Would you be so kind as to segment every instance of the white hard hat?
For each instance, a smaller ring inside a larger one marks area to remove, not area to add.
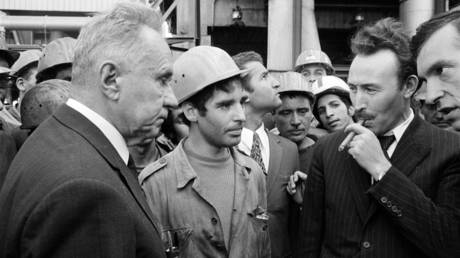
[[[65,64],[72,64],[74,57],[74,50],[76,42],[76,39],[69,37],[63,37],[55,40],[49,43],[43,50],[42,56],[40,57],[38,65],[38,72],[36,76],[38,81],[42,81],[42,77],[49,71],[58,65]]]
[[[217,82],[239,75],[247,70],[240,70],[227,52],[219,48],[210,46],[198,46],[190,49],[182,54],[175,62],[173,67],[172,88],[180,104],[187,99],[206,87]]]
[[[20,71],[22,71],[22,69],[35,62],[38,64],[38,61],[41,55],[42,54],[40,50],[32,49],[33,50],[28,50],[21,52],[19,57],[16,61],[11,67],[11,75],[16,76],[18,76]]]
[[[299,73],[295,72],[286,72],[280,74],[278,80],[280,83],[280,87],[277,89],[278,93],[293,92],[303,93],[304,94],[308,96],[311,100],[312,101],[314,100],[314,96],[312,92],[311,87],[309,83],[306,78]]]
[[[304,51],[300,54],[296,60],[295,66],[294,70],[298,72],[299,72],[304,65],[313,64],[321,64],[325,67],[327,74],[332,74],[334,70],[330,59],[327,55],[327,54],[320,50],[313,49],[309,49]]]
[[[313,82],[312,86],[312,90],[315,95],[316,96],[320,95],[324,95],[324,93],[329,92],[340,91],[349,94],[350,90],[350,89],[347,83],[338,77],[330,75],[326,76],[324,76],[320,78]]]

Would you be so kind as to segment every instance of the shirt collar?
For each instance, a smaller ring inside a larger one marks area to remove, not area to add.
[[[402,123],[386,133],[383,135],[394,135],[395,137],[395,141],[396,143],[399,142],[399,141],[407,128],[414,118],[414,113],[412,109],[410,109],[410,113],[408,118]]]
[[[85,105],[75,99],[69,98],[66,103],[67,105],[83,115],[101,131],[106,137],[116,150],[126,165],[128,162],[129,156],[129,152],[126,143],[124,139],[118,130],[109,122],[104,118],[94,111]]]
[[[253,137],[254,131],[251,130],[247,128],[243,127],[241,135],[241,140],[238,146],[238,149],[248,156],[250,156],[251,150],[252,149]],[[261,149],[263,150],[268,144],[268,136],[265,130],[264,124],[262,122],[262,125],[257,129],[256,129],[255,133],[257,133],[260,139],[262,144]]]

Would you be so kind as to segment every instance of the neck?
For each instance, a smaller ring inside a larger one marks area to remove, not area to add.
[[[194,128],[192,124],[192,128],[191,126],[190,131],[189,137],[185,139],[184,146],[189,149],[192,149],[197,153],[203,156],[211,156],[217,158],[219,158],[225,156],[227,147],[224,147],[216,146],[211,143],[205,139],[204,138],[199,132],[196,132],[198,128]]]
[[[129,151],[137,167],[144,167],[150,163],[154,161],[153,158],[156,157],[158,151],[156,147],[155,140],[154,140],[148,144],[142,144],[131,146],[129,147]]]
[[[254,131],[256,130],[262,125],[263,121],[263,116],[268,112],[262,111],[258,111],[249,106],[246,109],[246,114],[245,112],[246,117],[246,121],[244,125],[244,127],[250,130]]]

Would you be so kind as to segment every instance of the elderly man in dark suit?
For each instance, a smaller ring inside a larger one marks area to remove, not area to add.
[[[159,133],[160,127],[167,114],[167,108],[178,105],[169,85],[171,73],[170,50],[159,32],[161,21],[160,16],[144,6],[124,2],[108,13],[98,16],[82,28],[76,45],[71,98],[49,118],[39,126],[24,144],[12,164],[0,194],[0,257],[165,257],[159,231],[134,173],[127,166],[130,160],[127,145],[152,140]]]
[[[360,122],[348,126],[344,131],[335,133],[320,140],[315,149],[304,196],[303,223],[297,257],[459,257],[460,223],[460,138],[453,133],[441,130],[415,116],[410,107],[410,99],[418,84],[413,61],[410,53],[408,36],[404,34],[401,23],[388,18],[359,30],[352,41],[352,49],[355,56],[350,68],[348,81],[351,91],[350,95]],[[347,145],[344,140],[349,132],[355,134]],[[338,151],[341,143],[347,147],[344,151]]]

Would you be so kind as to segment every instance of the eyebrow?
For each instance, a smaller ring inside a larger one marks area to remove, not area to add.
[[[235,101],[234,99],[227,99],[229,100],[224,100],[220,101],[215,104],[218,107],[228,105],[230,105],[236,102]]]
[[[444,60],[440,60],[434,63],[427,69],[426,74],[429,75],[433,73],[437,68],[446,66],[451,65],[453,65],[453,62],[451,61]]]

